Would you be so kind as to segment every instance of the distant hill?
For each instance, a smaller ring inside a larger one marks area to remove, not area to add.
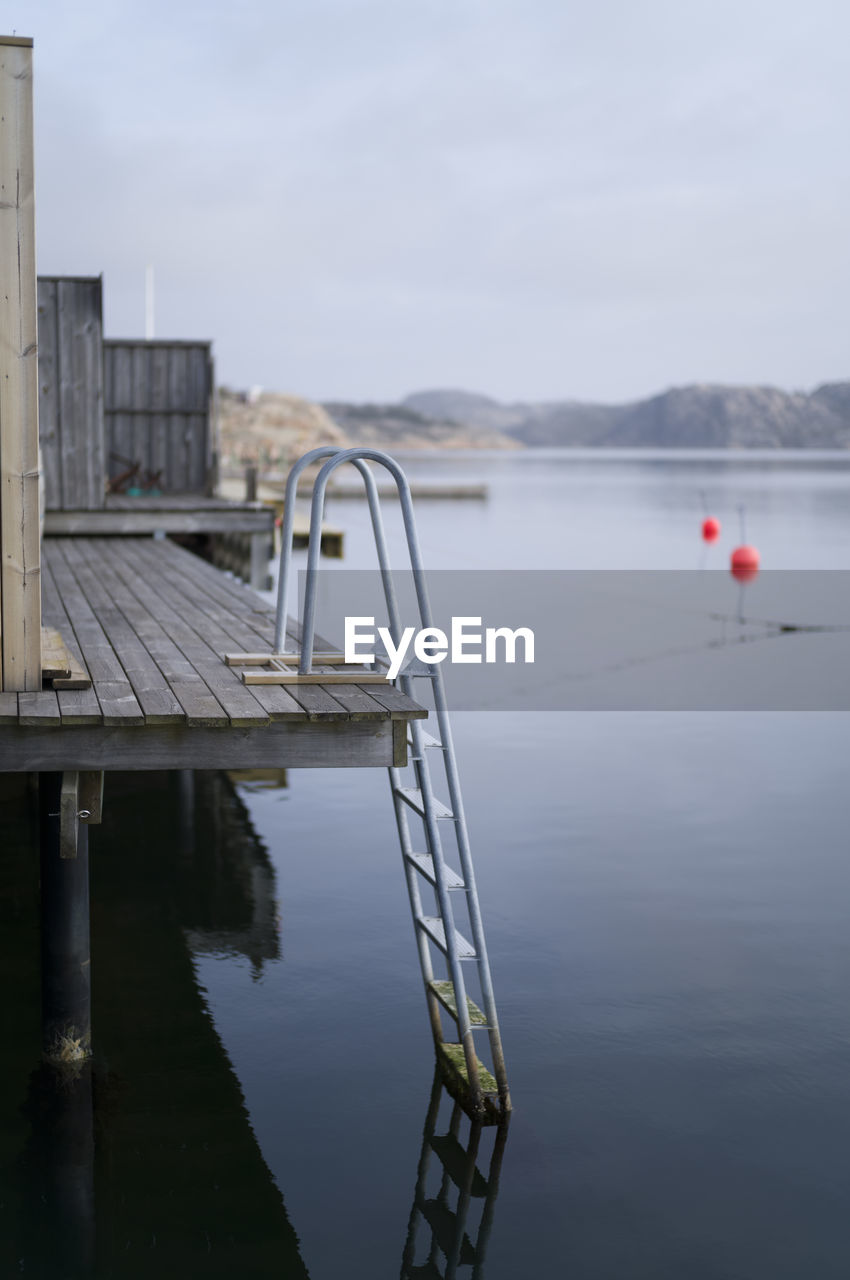
[[[646,399],[618,405],[569,401],[503,403],[489,397],[460,390],[431,390],[414,393],[398,404],[358,404],[336,401],[318,405],[284,393],[219,391],[222,462],[238,466],[249,460],[278,468],[316,444],[365,445],[388,449],[435,448],[515,448],[555,446],[707,448],[805,448],[850,449],[850,381],[822,385],[810,393],[782,391],[774,387],[702,385],[674,388]]]
[[[423,391],[408,396],[401,405],[423,415],[435,414],[474,430],[500,432],[526,446],[575,446],[757,448],[850,448],[850,382],[823,385],[811,393],[787,392],[772,387],[697,385],[672,389],[650,398],[621,405],[596,404],[576,401],[501,403],[485,396],[454,390]]]
[[[218,416],[221,463],[227,468],[240,468],[249,462],[266,468],[284,468],[304,452],[321,445],[346,446],[350,441],[321,407],[299,397],[282,393],[260,392],[254,394],[220,387],[218,394]]]
[[[468,416],[447,417],[441,410],[437,400],[431,408],[422,410],[410,402],[415,396],[400,404],[353,404],[345,402],[325,402],[323,408],[353,444],[390,448],[517,448],[520,444],[498,427],[487,423],[480,425]],[[481,399],[470,395],[469,400]]]

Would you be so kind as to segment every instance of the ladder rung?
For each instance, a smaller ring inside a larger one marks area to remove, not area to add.
[[[458,1188],[464,1187],[468,1180],[470,1154],[453,1134],[449,1133],[444,1135],[435,1135],[430,1138],[430,1145],[449,1176]],[[474,1198],[485,1198],[488,1188],[487,1181],[476,1166],[471,1180],[470,1193]]]
[[[432,885],[436,886],[436,878],[431,855],[412,851],[406,858]],[[446,864],[444,864],[446,886],[449,890],[464,889],[465,883],[459,874]]]
[[[436,671],[417,659],[412,659],[400,672],[401,677],[424,678],[432,679]]]
[[[458,1014],[453,982],[445,980],[432,980],[426,984],[439,1001],[457,1022]],[[467,996],[466,1000],[470,1023],[473,1028],[487,1028],[486,1014]]]
[[[417,923],[431,938],[444,954],[448,955],[448,950],[444,922],[438,917],[417,917]],[[454,934],[458,958],[462,960],[476,958],[476,953],[472,944],[455,929]]]
[[[404,1280],[443,1280],[443,1274],[432,1261],[427,1260],[424,1264],[410,1267],[404,1275]]]
[[[421,790],[414,788],[399,787],[393,789],[393,793],[407,804],[422,817],[426,816]],[[439,819],[453,819],[455,815],[444,803],[433,796],[432,799],[434,816]]]
[[[444,745],[435,737],[423,729],[421,729],[419,734],[421,745],[426,749],[431,748],[444,749]],[[408,745],[413,747],[414,745],[412,732],[408,738]]]
[[[439,1052],[445,1063],[467,1089],[469,1088],[468,1074],[463,1045],[458,1043],[451,1043],[443,1042],[438,1047]],[[498,1094],[498,1085],[490,1071],[477,1059],[479,1081],[481,1089],[484,1094]]]
[[[457,1214],[435,1198],[423,1202],[421,1209],[423,1216],[431,1228],[432,1236],[446,1257],[449,1258],[456,1247],[459,1224]],[[468,1235],[464,1233],[458,1261],[463,1265],[470,1265],[476,1261],[477,1255]]]

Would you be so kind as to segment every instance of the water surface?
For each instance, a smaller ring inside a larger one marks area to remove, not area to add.
[[[848,718],[832,713],[510,713],[458,714],[455,733],[515,1108],[504,1150],[483,1272],[489,1280],[542,1276],[771,1280],[845,1276],[850,1262],[850,1002]],[[395,1277],[402,1267],[432,1094],[433,1059],[387,785],[383,771],[303,771],[276,787],[204,777],[109,778],[106,825],[92,835],[96,1106],[94,1274]],[[488,483],[488,502],[422,502],[418,514],[427,564],[435,568],[722,568],[744,504],[748,531],[768,568],[850,568],[850,460],[845,457],[546,453],[410,459],[414,479]],[[4,829],[3,950],[16,1027],[4,1065],[3,1232],[8,1274],[61,1275],[44,1244],[37,1189],[47,1158],[38,1140],[36,931],[28,831],[20,807]],[[372,567],[366,506],[350,499],[332,504],[327,516],[347,531],[345,567]],[[721,544],[705,552],[700,540],[701,496],[725,527]],[[485,1132],[476,1165],[486,1178],[495,1137]],[[424,1263],[431,1229],[421,1222],[412,1259]],[[472,1197],[468,1229],[473,1244],[485,1197]],[[450,1132],[451,1103],[442,1102],[435,1131]]]

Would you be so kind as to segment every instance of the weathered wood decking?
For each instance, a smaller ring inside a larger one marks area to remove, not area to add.
[[[427,713],[395,688],[368,686],[247,687],[223,659],[225,651],[270,649],[274,626],[273,611],[255,593],[165,539],[47,538],[43,546],[44,623],[59,629],[67,645],[92,677],[91,689],[0,694],[0,771],[42,770],[376,766],[404,762],[408,721]]]
[[[48,537],[76,535],[87,536],[146,535],[156,531],[172,534],[217,533],[266,533],[271,540],[275,513],[262,502],[235,502],[199,494],[139,495],[109,494],[100,509],[62,510],[48,510],[45,519],[45,533]]]

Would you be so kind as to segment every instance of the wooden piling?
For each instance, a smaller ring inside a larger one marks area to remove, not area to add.
[[[77,776],[53,772],[39,774],[41,878],[42,1027],[44,1056],[53,1063],[82,1062],[91,1053],[91,1007],[89,901],[88,826],[80,823],[75,813],[70,816],[68,802],[69,780]],[[69,821],[74,825],[75,853],[68,855],[71,845]]]
[[[0,689],[6,691],[39,691],[41,687],[37,334],[33,154],[32,40],[0,36]]]

